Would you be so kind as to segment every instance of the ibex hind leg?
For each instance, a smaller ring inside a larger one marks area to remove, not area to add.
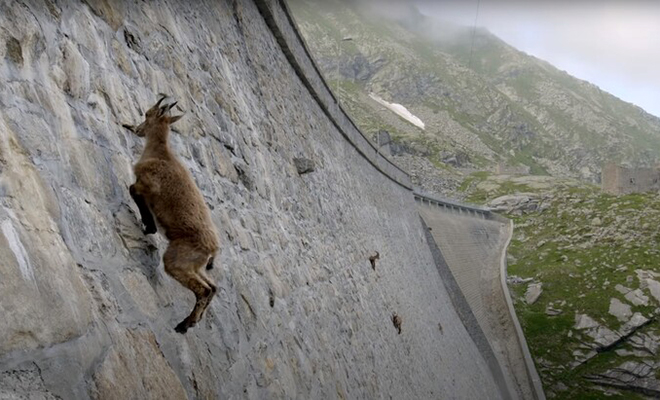
[[[199,276],[193,275],[187,278],[187,283],[185,286],[195,293],[196,301],[193,309],[190,314],[175,327],[175,331],[182,334],[186,333],[188,329],[195,326],[200,321],[204,311],[208,305],[213,294],[212,290]],[[180,282],[186,279],[186,278],[180,280]]]
[[[201,253],[185,243],[171,242],[164,255],[164,261],[165,271],[185,287],[189,289],[195,294],[196,300],[195,306],[189,315],[175,327],[176,331],[183,334],[200,320],[209,302],[216,290],[215,285],[209,285],[199,272],[205,265],[208,258],[208,254]]]
[[[202,279],[211,289],[211,295],[207,297],[207,298],[203,306],[201,313],[203,315],[210,304],[211,301],[217,291],[217,287],[213,281],[208,277],[204,271],[205,270],[200,270],[198,273],[199,275]]]

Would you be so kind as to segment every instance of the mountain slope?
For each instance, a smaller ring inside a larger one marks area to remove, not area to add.
[[[296,0],[290,6],[315,58],[342,102],[362,129],[368,133],[384,129],[410,149],[430,158],[437,166],[448,168],[455,167],[488,168],[499,162],[511,165],[527,165],[535,173],[574,177],[598,182],[601,165],[607,161],[646,165],[653,164],[660,149],[660,120],[631,104],[622,101],[593,85],[570,76],[547,63],[516,50],[485,30],[477,29],[472,49],[472,29],[435,23],[412,9],[406,10],[394,20],[385,19],[373,8],[338,1],[319,4]],[[371,92],[389,102],[401,104],[425,123],[425,129],[414,126],[370,98]],[[467,161],[458,164],[445,162],[457,154]]]
[[[463,186],[470,201],[487,204],[513,220],[516,228],[508,251],[508,283],[515,307],[548,398],[563,399],[630,399],[657,398],[660,394],[660,329],[657,322],[660,311],[660,252],[657,248],[660,231],[654,222],[660,215],[660,198],[655,194],[633,194],[614,196],[602,193],[597,187],[574,180],[550,177],[526,176],[515,177],[478,173],[470,176]]]

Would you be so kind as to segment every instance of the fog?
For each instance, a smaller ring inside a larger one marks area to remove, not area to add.
[[[397,0],[359,0],[361,4],[385,17],[401,17],[414,6],[423,14],[437,20],[470,27],[476,26],[485,28],[516,48],[546,61],[578,78],[591,82],[622,99],[640,106],[650,113],[660,117],[660,1],[624,1],[602,0],[598,1],[526,0],[419,0],[413,1]]]
[[[518,49],[547,61],[577,77],[591,82],[622,99],[640,106],[650,113],[660,117],[660,1],[526,1],[478,0],[446,1],[418,1],[414,3],[423,14],[462,25],[475,26],[484,27]],[[394,8],[400,6],[387,3]]]

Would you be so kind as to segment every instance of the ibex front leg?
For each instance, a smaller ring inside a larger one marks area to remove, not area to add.
[[[135,183],[129,187],[129,191],[131,196],[135,202],[138,207],[141,217],[142,221],[145,226],[144,234],[152,234],[157,232],[157,228],[152,214],[146,202],[145,198],[141,195],[137,189]]]

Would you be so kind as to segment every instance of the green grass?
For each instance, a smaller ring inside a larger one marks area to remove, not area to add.
[[[493,199],[501,196],[519,193],[526,193],[533,190],[528,186],[529,185],[506,181],[508,182],[503,182],[495,192],[489,192],[478,188],[471,191],[471,192],[466,198],[467,201],[474,203],[481,204]],[[469,177],[461,186],[462,189],[465,184],[465,190],[471,185],[473,185],[479,181],[479,178],[473,178],[471,181]]]
[[[635,269],[660,271],[660,251],[657,247],[660,231],[655,221],[660,220],[660,196],[653,194],[632,194],[618,197],[601,193],[596,187],[588,185],[568,186],[558,181],[556,185],[539,193],[546,196],[548,206],[543,211],[508,216],[513,219],[516,227],[508,252],[510,260],[507,273],[543,283],[543,293],[535,304],[529,305],[523,300],[527,284],[509,285],[521,325],[547,391],[560,381],[569,388],[564,392],[556,392],[558,399],[601,399],[604,395],[583,377],[588,374],[599,373],[618,366],[627,360],[640,360],[633,357],[619,357],[612,350],[600,353],[582,365],[572,370],[568,365],[575,359],[572,353],[591,339],[582,332],[573,329],[576,313],[584,313],[614,331],[624,325],[609,313],[610,298],[616,298],[629,304],[614,287],[619,284],[635,290],[639,285]],[[485,203],[494,198],[513,192],[535,192],[530,186],[510,181],[500,181],[486,173],[474,173],[466,179],[460,188],[470,193],[469,200]],[[653,316],[657,305],[648,291],[644,291],[651,301],[648,306],[632,306],[632,312],[639,312],[648,317]],[[480,182],[500,182],[499,186],[487,192],[477,188]],[[564,312],[557,316],[546,315],[545,310],[550,304]],[[607,398],[635,399],[641,397],[634,393],[625,393]],[[657,321],[642,329],[659,334]],[[542,367],[538,362],[542,359],[552,364],[550,368]],[[601,219],[601,224],[592,224],[595,217]],[[616,348],[630,348],[624,343]]]

